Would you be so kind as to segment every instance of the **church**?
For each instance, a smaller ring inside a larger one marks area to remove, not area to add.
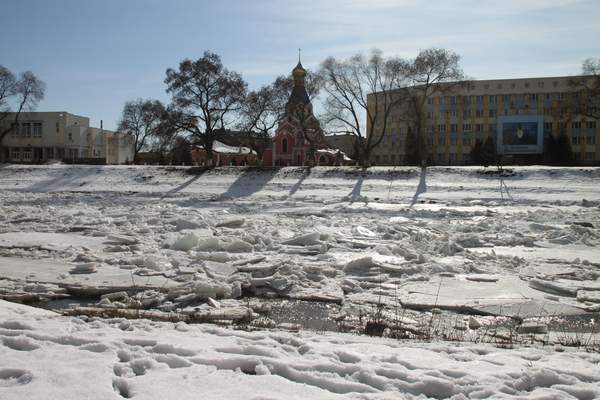
[[[341,151],[337,149],[330,149],[318,120],[314,115],[311,102],[305,86],[306,71],[299,60],[292,73],[294,85],[286,106],[286,114],[279,124],[272,141],[272,146],[263,153],[263,166],[303,166],[324,165],[328,166],[339,165],[351,165],[355,162],[349,158]]]

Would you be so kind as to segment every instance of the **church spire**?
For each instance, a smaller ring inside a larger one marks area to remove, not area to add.
[[[298,63],[294,69],[293,69],[292,73],[294,80],[294,86],[304,86],[304,79],[306,75],[306,71],[303,67],[301,63],[301,50],[299,47],[298,52]]]
[[[301,103],[306,105],[311,103],[307,92],[305,86],[305,79],[307,72],[304,68],[301,63],[301,49],[298,49],[298,63],[292,71],[292,75],[294,82],[294,84],[291,95],[288,101],[288,105]]]

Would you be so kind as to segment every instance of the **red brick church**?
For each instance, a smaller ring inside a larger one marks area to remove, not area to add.
[[[266,150],[263,156],[263,165],[284,166],[321,165],[348,165],[353,164],[353,160],[349,159],[344,153],[336,149],[329,149],[318,119],[314,116],[311,102],[305,86],[306,71],[299,60],[297,65],[292,71],[294,85],[286,107],[286,115],[279,124],[272,142],[272,147]]]

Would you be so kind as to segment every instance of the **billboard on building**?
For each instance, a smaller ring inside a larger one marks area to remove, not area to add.
[[[497,150],[499,154],[509,155],[516,154],[539,154],[543,152],[543,116],[539,115],[515,115],[513,116],[502,116],[497,118]]]

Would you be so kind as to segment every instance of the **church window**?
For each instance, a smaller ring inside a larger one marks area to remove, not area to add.
[[[282,141],[282,151],[283,153],[287,153],[288,151],[288,142],[287,138],[284,138]]]

